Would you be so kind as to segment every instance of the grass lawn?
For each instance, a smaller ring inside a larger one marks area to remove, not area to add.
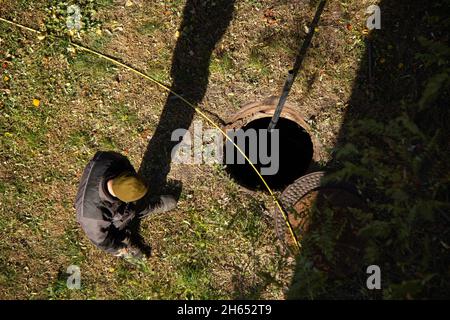
[[[247,191],[234,182],[220,165],[172,165],[168,179],[182,181],[183,189],[177,209],[169,213],[151,216],[142,222],[141,231],[153,254],[144,264],[134,265],[103,253],[92,245],[76,223],[73,202],[82,170],[97,150],[113,150],[127,155],[137,170],[140,166],[147,146],[155,131],[168,94],[160,88],[121,68],[88,53],[73,49],[67,40],[50,36],[38,39],[36,35],[0,22],[0,299],[231,299],[236,298],[283,299],[291,283],[295,260],[279,251],[271,214],[275,206],[268,193]],[[291,67],[316,9],[316,1],[274,1],[237,0],[234,4],[231,20],[209,56],[205,92],[198,102],[200,107],[226,120],[244,104],[280,94],[287,72]],[[366,0],[328,1],[300,72],[288,99],[310,124],[328,159],[332,157],[339,133],[366,50],[364,35],[366,8],[378,1]],[[200,48],[208,34],[195,33],[189,25],[202,25],[209,15],[195,6],[189,17],[197,21],[184,21],[186,1],[101,0],[95,1],[78,1],[82,9],[83,32],[73,36],[76,41],[135,67],[169,86],[173,82],[172,58],[179,39],[194,34],[189,40]],[[59,11],[76,1],[27,1],[3,0],[0,6],[0,16],[52,34],[64,36],[64,18]],[[71,265],[79,265],[81,272],[81,290],[68,290],[66,269]]]

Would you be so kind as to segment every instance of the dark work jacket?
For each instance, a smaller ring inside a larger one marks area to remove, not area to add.
[[[116,152],[100,152],[96,153],[94,157],[85,168],[80,182],[75,202],[75,206],[77,213],[77,220],[89,239],[97,246],[103,250],[111,253],[115,253],[125,246],[122,241],[127,237],[126,228],[128,224],[135,216],[135,203],[128,204],[110,195],[107,189],[107,181],[126,171],[135,172],[134,168],[126,157]]]

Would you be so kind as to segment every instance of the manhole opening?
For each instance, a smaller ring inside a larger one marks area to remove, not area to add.
[[[311,137],[307,131],[297,123],[286,118],[280,117],[276,127],[279,131],[278,171],[274,174],[263,174],[261,168],[268,167],[267,160],[263,163],[260,156],[260,141],[265,138],[268,143],[267,153],[271,161],[276,161],[276,156],[270,152],[276,150],[272,146],[272,141],[270,133],[266,135],[260,133],[259,129],[267,129],[271,118],[269,117],[263,117],[250,121],[241,128],[245,133],[249,129],[255,129],[258,143],[250,143],[246,141],[244,151],[249,158],[250,148],[253,148],[253,153],[257,148],[257,161],[254,161],[254,165],[263,176],[270,187],[276,190],[284,188],[306,173],[312,161],[314,149]],[[242,164],[237,164],[237,150],[233,150],[234,154],[234,159],[231,164],[227,159],[227,165],[226,170],[235,181],[241,185],[249,189],[254,190],[264,189],[263,183],[247,161]],[[230,146],[226,146],[224,150],[224,156],[229,150]],[[262,154],[265,154],[263,149]]]

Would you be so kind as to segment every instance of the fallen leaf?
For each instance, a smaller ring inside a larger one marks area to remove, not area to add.
[[[269,8],[264,11],[264,17],[267,23],[270,24],[275,24],[277,23],[275,15],[273,8]]]
[[[4,81],[6,82],[10,80],[10,79],[6,74],[3,78]]]
[[[35,107],[39,107],[40,103],[40,100],[38,99],[33,99],[33,104]]]

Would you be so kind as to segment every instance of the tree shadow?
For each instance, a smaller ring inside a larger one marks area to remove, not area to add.
[[[171,89],[193,104],[198,105],[204,97],[208,84],[210,59],[214,48],[225,32],[232,18],[234,7],[234,0],[203,1],[199,0],[188,0],[184,8],[182,24],[179,29],[180,35],[177,42],[172,61],[171,75],[173,79]],[[139,173],[148,183],[153,194],[159,194],[166,183],[167,176],[170,170],[172,148],[180,142],[171,140],[171,133],[177,129],[188,129],[193,119],[195,111],[174,95],[169,94],[155,132],[148,145],[143,158]]]
[[[332,160],[328,164],[329,172],[323,181],[342,180],[353,182],[363,194],[368,208],[345,209],[344,216],[336,219],[340,213],[332,208],[326,213],[325,193],[320,192],[315,204],[316,211],[311,215],[311,224],[318,226],[316,230],[304,234],[302,238],[302,252],[297,256],[295,273],[287,295],[289,299],[327,298],[369,299],[390,298],[443,297],[448,288],[441,284],[449,260],[438,243],[448,237],[448,221],[443,220],[443,212],[440,205],[431,203],[448,203],[448,197],[445,193],[445,183],[439,172],[446,172],[448,163],[440,160],[444,152],[442,146],[448,145],[449,127],[448,120],[448,90],[441,86],[441,93],[434,92],[426,99],[428,80],[439,72],[439,63],[434,63],[432,56],[437,54],[439,45],[428,44],[422,38],[444,43],[448,38],[440,25],[444,18],[442,14],[443,4],[433,4],[421,1],[384,0],[379,3],[381,11],[381,29],[370,32],[366,39],[366,52],[360,63],[359,69],[334,151]],[[373,264],[380,266],[382,278],[382,290],[368,290],[366,268]],[[358,251],[351,257],[339,247],[348,238]],[[422,60],[427,51],[431,53],[428,63]],[[325,264],[318,262],[318,257],[327,257]],[[355,231],[339,226],[353,226]],[[435,81],[432,86],[443,85]],[[423,217],[425,210],[429,216]]]
[[[179,31],[179,37],[177,41],[172,60],[171,74],[173,81],[171,86],[172,90],[194,105],[198,105],[202,101],[207,89],[209,74],[209,66],[212,53],[216,45],[223,35],[232,19],[234,8],[234,0],[218,0],[214,1],[188,0],[184,8],[182,21]],[[170,170],[172,150],[180,141],[171,141],[172,132],[177,129],[188,129],[192,122],[195,111],[174,95],[169,94],[156,129],[146,149],[139,169],[139,173],[149,186],[148,197],[142,202],[147,206],[156,197],[162,194],[172,194],[178,199],[181,193],[182,185],[180,181],[167,181],[167,176]],[[151,248],[145,244],[144,240],[139,234],[140,220],[136,219],[131,227],[135,245],[149,256]]]

